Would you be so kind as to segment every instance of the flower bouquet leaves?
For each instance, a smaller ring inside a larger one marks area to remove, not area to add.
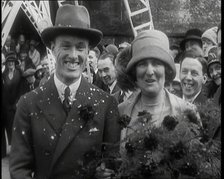
[[[195,178],[200,179],[209,178],[221,178],[221,142],[219,138],[214,141],[214,137],[220,124],[220,109],[210,105],[213,103],[206,103],[205,105],[199,106],[197,111],[189,110],[184,111],[180,116],[166,116],[163,121],[160,127],[155,127],[151,114],[146,111],[139,112],[137,121],[139,126],[136,129],[129,126],[131,119],[128,115],[123,115],[117,120],[123,129],[125,128],[132,131],[122,140],[119,143],[111,145],[103,144],[100,152],[92,152],[90,162],[85,163],[84,168],[86,173],[92,172],[94,175],[95,168],[103,162],[106,163],[106,168],[113,169],[114,171],[112,178],[129,179],[135,179],[154,178],[158,179],[177,178]],[[117,149],[118,146],[122,146],[120,152]]]
[[[197,112],[190,110],[186,110],[181,116],[166,116],[163,121],[161,127],[154,127],[150,114],[144,111],[139,113],[138,119],[137,119],[142,126],[139,130],[135,130],[122,141],[120,142],[125,143],[125,155],[121,155],[122,161],[119,169],[118,178],[182,178],[220,178],[221,165],[221,143],[217,140],[213,140],[209,135],[208,140],[204,141],[205,130],[208,131],[203,126],[203,119],[200,120],[199,115],[201,109]]]

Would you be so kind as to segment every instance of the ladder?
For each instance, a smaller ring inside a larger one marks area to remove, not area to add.
[[[150,29],[154,29],[152,17],[149,1],[150,0],[124,0],[125,7],[127,11],[129,20],[131,25],[134,36],[135,37],[140,31]]]
[[[4,46],[6,39],[14,22],[16,16],[19,10],[22,3],[22,1],[7,1],[5,0],[1,2],[2,8],[2,22],[1,20],[2,28],[2,35],[1,33],[2,39],[2,47]]]

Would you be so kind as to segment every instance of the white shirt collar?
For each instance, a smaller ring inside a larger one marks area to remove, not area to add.
[[[202,91],[200,90],[195,96],[189,99],[187,98],[183,95],[183,100],[187,101],[188,102],[193,103],[194,101],[200,93]]]
[[[113,80],[115,81],[110,85],[108,85],[108,86],[110,90],[110,94],[111,94],[117,82],[117,80]]]
[[[54,80],[59,96],[61,100],[62,103],[64,100],[64,93],[65,89],[67,86],[58,79],[55,73],[54,74]],[[78,89],[80,85],[81,79],[81,74],[79,78],[75,83],[74,83],[69,86],[69,87],[71,91],[71,93],[70,100],[73,101],[75,100],[75,96]]]

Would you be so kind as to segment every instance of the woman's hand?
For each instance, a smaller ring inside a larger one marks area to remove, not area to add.
[[[106,168],[105,163],[101,163],[101,164],[98,168],[97,166],[96,173],[95,177],[98,179],[112,179],[115,173],[114,170],[108,169]]]

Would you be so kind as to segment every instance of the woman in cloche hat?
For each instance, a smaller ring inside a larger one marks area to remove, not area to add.
[[[169,52],[169,41],[167,36],[163,32],[156,30],[147,30],[139,33],[131,44],[132,52],[132,56],[126,68],[126,73],[132,80],[135,84],[136,88],[140,89],[134,97],[129,99],[125,101],[119,105],[119,110],[121,115],[125,114],[131,117],[131,120],[129,124],[130,128],[126,128],[122,130],[121,135],[121,139],[123,139],[134,131],[129,129],[139,129],[142,125],[137,121],[138,113],[144,110],[148,112],[152,115],[152,121],[156,127],[160,126],[163,121],[164,117],[168,115],[178,115],[188,107],[185,101],[171,93],[164,87],[165,81],[173,81],[176,75],[176,70],[173,58]],[[121,152],[125,151],[122,145]]]

